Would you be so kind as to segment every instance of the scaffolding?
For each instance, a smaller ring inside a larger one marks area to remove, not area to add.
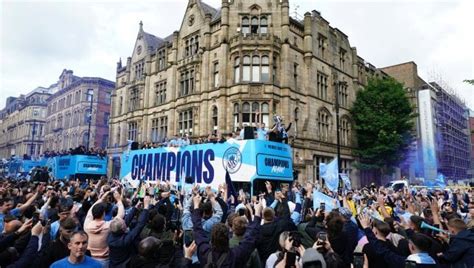
[[[470,143],[468,110],[465,104],[457,97],[447,91],[437,83],[431,81],[430,85],[436,89],[436,111],[437,133],[436,137],[437,141],[438,172],[444,175],[447,179],[456,181],[457,180],[469,179],[468,171],[470,168]]]

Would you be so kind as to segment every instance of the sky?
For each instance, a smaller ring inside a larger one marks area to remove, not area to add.
[[[180,27],[188,0],[57,0],[53,1],[35,0],[0,0],[0,109],[4,107],[6,98],[27,93],[39,86],[46,87],[56,82],[63,69],[73,70],[76,76],[101,77],[115,81],[116,64],[120,56],[124,62],[131,55],[141,20],[145,31],[161,37],[168,36]],[[290,0],[291,16],[295,13],[302,17],[306,11],[318,10],[330,24],[348,35],[351,46],[357,47],[358,55],[378,68],[410,61],[416,62],[420,76],[426,81],[441,81],[452,89],[470,108],[474,110],[474,86],[464,83],[463,79],[474,79],[474,0],[373,0],[369,1],[351,0]],[[220,7],[221,0],[203,1],[214,7]]]

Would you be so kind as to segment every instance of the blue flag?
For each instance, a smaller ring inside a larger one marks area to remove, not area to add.
[[[341,173],[340,176],[343,182],[344,189],[347,190],[351,190],[351,183],[350,179],[348,175],[344,173]]]
[[[233,185],[229,172],[226,169],[225,181],[226,181],[228,196],[229,198],[231,195],[234,196],[235,200],[237,200],[238,195]],[[226,199],[225,201],[227,201]]]
[[[338,172],[338,161],[336,157],[335,159],[328,164],[321,163],[320,166],[320,176],[325,180],[325,184],[328,189],[333,192],[337,191],[339,183]]]

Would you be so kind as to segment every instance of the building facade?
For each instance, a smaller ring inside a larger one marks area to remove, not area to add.
[[[466,180],[471,178],[469,171],[471,167],[470,139],[469,122],[469,111],[465,104],[455,95],[449,92],[444,88],[435,82],[430,82],[430,84],[436,91],[436,96],[437,104],[436,108],[437,138],[438,172],[443,175],[449,180]]]
[[[127,140],[155,142],[174,135],[190,134],[192,138],[206,137],[216,129],[225,134],[247,125],[253,125],[258,116],[268,126],[273,125],[273,115],[281,115],[287,125],[293,123],[289,135],[294,150],[295,168],[300,171],[300,180],[319,180],[319,164],[332,160],[336,155],[336,122],[335,99],[339,98],[341,158],[342,171],[349,174],[356,184],[358,175],[352,164],[354,160],[352,150],[356,144],[353,137],[352,122],[349,111],[358,90],[366,83],[368,76],[379,75],[380,71],[357,55],[357,50],[350,45],[348,38],[342,31],[333,27],[316,11],[305,13],[303,21],[289,17],[289,0],[223,1],[220,9],[216,9],[199,0],[190,0],[184,15],[180,29],[168,37],[160,38],[144,31],[141,22],[132,54],[123,66],[121,60],[117,65],[116,89],[112,96],[109,153],[115,157],[127,147]]]
[[[417,116],[415,120],[415,127],[413,132],[415,139],[405,160],[400,167],[401,175],[416,181],[416,178],[435,179],[442,174],[447,180],[457,180],[468,179],[472,176],[468,173],[471,164],[469,122],[468,110],[464,103],[452,93],[448,92],[435,82],[426,83],[418,74],[416,62],[408,62],[382,68],[383,72],[403,83]]]
[[[116,83],[102,78],[80,77],[74,76],[72,70],[64,70],[59,78],[58,85],[58,91],[51,96],[48,101],[46,122],[45,129],[45,143],[49,151],[58,151],[67,150],[83,145],[92,148],[106,148],[108,141],[108,129],[110,114],[111,95]]]
[[[51,88],[45,88],[39,87],[28,94],[17,97],[7,97],[6,106],[0,113],[0,158],[8,158],[12,156],[39,156],[44,149],[44,128],[46,117],[47,100],[51,95]]]
[[[471,179],[473,179],[474,177],[474,111],[470,109],[469,114],[469,122],[470,136],[471,152],[470,150],[471,156],[471,167],[469,172],[467,173],[469,174]]]

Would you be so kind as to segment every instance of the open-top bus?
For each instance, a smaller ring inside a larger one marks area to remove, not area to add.
[[[179,186],[183,184],[186,177],[191,177],[197,183],[210,186],[217,189],[218,185],[225,183],[226,172],[228,172],[232,182],[252,192],[259,192],[265,189],[264,181],[293,182],[293,173],[292,150],[290,146],[286,144],[259,140],[233,140],[222,143],[210,143],[184,146],[180,147],[163,147],[159,148],[127,151],[122,154],[120,178],[136,186],[142,180],[158,183],[168,181],[175,185]]]

